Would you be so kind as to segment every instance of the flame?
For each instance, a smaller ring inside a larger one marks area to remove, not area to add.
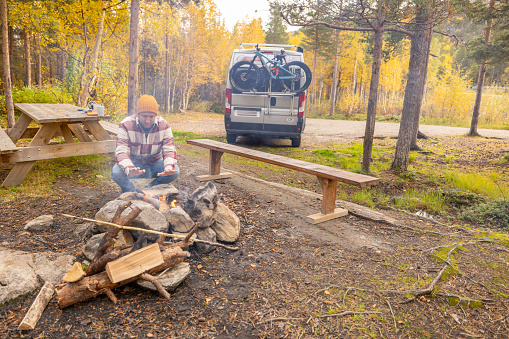
[[[170,204],[171,208],[176,208],[176,200],[172,200]]]
[[[166,202],[166,197],[164,194],[163,196],[159,196],[159,201]]]

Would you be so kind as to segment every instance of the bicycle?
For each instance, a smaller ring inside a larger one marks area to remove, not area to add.
[[[232,87],[238,91],[243,92],[255,91],[260,85],[264,85],[266,80],[273,81],[282,86],[287,92],[298,93],[305,91],[310,85],[312,76],[311,71],[305,63],[298,61],[293,61],[286,64],[286,53],[282,49],[279,55],[275,55],[272,60],[260,52],[260,48],[256,45],[256,53],[251,61],[246,60],[238,62],[232,66],[229,76]],[[258,59],[261,63],[261,69],[254,63]]]

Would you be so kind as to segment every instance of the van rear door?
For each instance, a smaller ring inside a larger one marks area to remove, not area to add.
[[[266,115],[268,103],[267,102],[267,95],[250,94],[246,93],[240,94],[232,93],[231,112],[231,124],[230,128],[234,130],[250,131],[254,131],[254,132],[263,130],[264,116]]]

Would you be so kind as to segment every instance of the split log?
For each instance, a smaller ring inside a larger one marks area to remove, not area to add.
[[[63,282],[75,282],[79,280],[83,277],[85,276],[85,272],[83,270],[81,263],[77,262],[75,262],[71,268],[62,279]]]
[[[41,316],[49,301],[52,297],[55,291],[55,287],[50,283],[46,282],[35,299],[27,313],[18,327],[18,330],[33,330],[35,327]]]
[[[87,269],[85,274],[89,276],[103,271],[107,263],[116,259],[120,254],[120,252],[111,253],[115,242],[115,239],[121,230],[120,228],[109,226],[99,245],[97,252],[92,262]],[[114,216],[113,222],[122,225],[127,225],[133,222],[142,211],[140,208],[136,207],[125,217],[121,219],[121,214],[131,205],[131,201],[119,206]]]
[[[94,275],[85,277],[79,281],[74,283],[64,283],[56,286],[59,307],[64,308],[90,299],[102,294],[107,294],[110,299],[116,300],[112,290],[119,287],[141,278],[141,275],[136,276],[120,282],[116,283],[111,282],[106,272],[102,272]],[[183,262],[185,258],[190,256],[189,252],[183,250],[177,246],[166,247],[162,253],[164,263],[146,272],[152,274],[159,272]]]

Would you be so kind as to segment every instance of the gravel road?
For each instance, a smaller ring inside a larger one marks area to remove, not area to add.
[[[363,137],[365,130],[365,121],[360,121],[313,119],[308,118],[303,136],[303,144],[323,143],[341,140],[353,140]],[[173,130],[192,131],[204,136],[210,136],[225,137],[225,131],[222,115],[214,115],[195,113],[186,113],[186,118],[173,121],[169,117]],[[436,126],[430,125],[420,125],[420,131],[430,137],[435,137],[449,135],[465,135],[469,129],[461,127]],[[377,122],[375,126],[375,137],[396,138],[398,135],[399,127],[398,123]],[[479,133],[485,137],[509,139],[509,130],[478,129]],[[287,144],[290,140],[283,140],[279,141],[272,141],[269,143],[282,144]]]

